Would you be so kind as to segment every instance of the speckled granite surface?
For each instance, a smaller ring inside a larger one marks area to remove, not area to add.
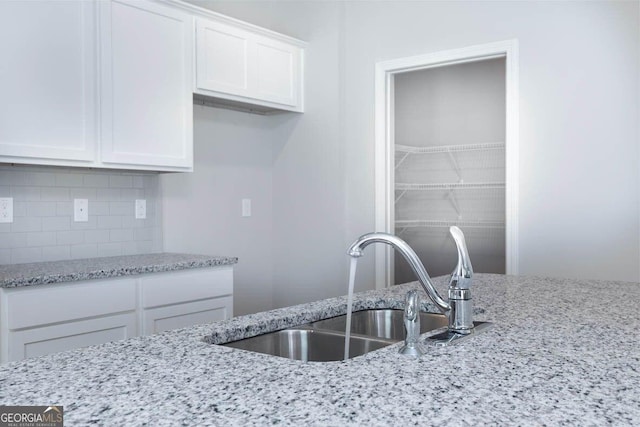
[[[224,265],[231,265],[237,263],[238,259],[234,257],[224,257],[171,253],[107,257],[19,264],[0,265],[0,287],[6,288],[28,286],[114,277],[206,267]]]
[[[478,320],[493,320],[493,328],[453,347],[431,348],[420,360],[398,355],[399,343],[345,362],[304,363],[204,343],[203,336],[218,342],[256,333],[265,321],[271,329],[343,311],[345,299],[339,298],[195,327],[42,357],[0,367],[0,404],[64,404],[66,425],[146,425],[161,426],[190,425],[308,425],[312,426],[463,425],[587,426],[640,424],[640,313],[640,284],[632,283],[548,279],[476,274],[474,288]],[[357,306],[399,306],[406,289],[416,284],[356,295]],[[445,281],[437,280],[441,290]]]

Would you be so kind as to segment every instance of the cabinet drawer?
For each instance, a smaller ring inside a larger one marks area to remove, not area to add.
[[[155,308],[144,310],[143,319],[143,333],[147,335],[173,329],[176,329],[199,324],[228,319],[232,316],[232,308],[233,300],[231,296],[216,298],[194,302]]]
[[[233,294],[233,267],[223,267],[221,268],[213,268],[188,270],[144,276],[140,278],[142,307],[147,308],[212,298]]]
[[[124,279],[90,281],[73,283],[60,285],[38,286],[31,289],[5,289],[8,310],[7,317],[8,329],[13,330],[55,323],[128,311],[135,311],[136,305],[135,280]]]
[[[136,316],[134,312],[100,318],[84,320],[23,330],[9,333],[8,345],[9,349],[8,361],[13,361],[93,345],[129,338],[137,335],[136,324]]]

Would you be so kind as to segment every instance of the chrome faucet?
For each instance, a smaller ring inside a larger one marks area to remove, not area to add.
[[[452,226],[449,230],[457,246],[458,262],[450,277],[448,293],[448,302],[441,297],[436,290],[424,266],[417,255],[407,243],[398,237],[387,233],[376,232],[363,235],[352,244],[348,250],[348,255],[352,257],[361,257],[366,246],[373,243],[384,243],[390,245],[404,257],[416,275],[424,290],[441,312],[448,316],[448,332],[458,335],[467,335],[474,331],[473,308],[470,288],[473,272],[463,233],[458,227]]]

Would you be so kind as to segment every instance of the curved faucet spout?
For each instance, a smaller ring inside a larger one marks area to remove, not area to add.
[[[348,250],[348,255],[352,257],[359,257],[363,255],[363,249],[367,246],[373,243],[384,243],[391,246],[401,254],[409,264],[416,275],[420,283],[427,294],[430,298],[443,313],[448,313],[451,309],[451,305],[441,298],[437,292],[425,268],[417,255],[409,245],[404,241],[396,236],[387,233],[373,232],[362,236],[353,243]]]

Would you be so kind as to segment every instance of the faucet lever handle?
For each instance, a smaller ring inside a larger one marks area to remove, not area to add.
[[[449,315],[449,331],[459,334],[464,335],[470,334],[474,329],[473,316],[473,305],[470,288],[473,272],[463,232],[457,227],[452,225],[450,232],[453,237],[457,247],[458,255],[458,262],[456,267],[452,273],[449,284],[449,301],[451,308]]]
[[[453,238],[457,248],[458,256],[458,261],[455,268],[451,274],[450,285],[451,288],[462,289],[469,289],[471,283],[471,279],[473,275],[473,271],[465,240],[463,232],[456,226],[451,226],[449,230]]]

